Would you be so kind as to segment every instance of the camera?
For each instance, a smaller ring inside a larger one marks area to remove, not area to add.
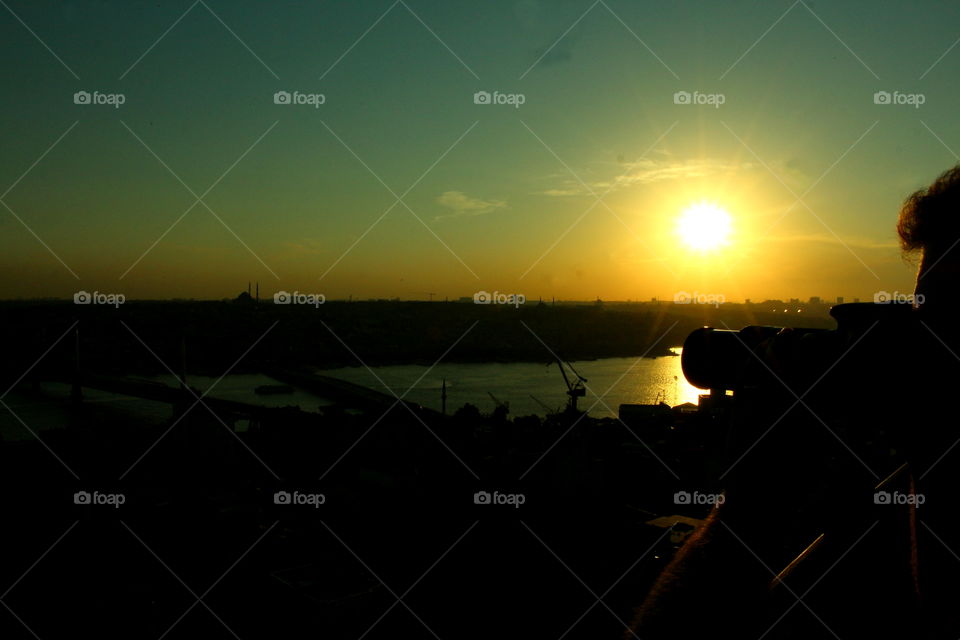
[[[840,304],[831,308],[830,314],[837,322],[837,329],[799,328],[753,325],[737,330],[702,327],[690,333],[684,342],[681,359],[682,372],[690,384],[701,389],[721,392],[733,391],[735,396],[739,390],[760,386],[771,377],[787,380],[813,376],[826,370],[838,360],[844,352],[879,324],[883,324],[885,332],[903,333],[912,320],[912,304],[895,301],[883,304],[865,303]]]

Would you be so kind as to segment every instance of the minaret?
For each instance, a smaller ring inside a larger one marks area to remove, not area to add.
[[[445,378],[443,379],[441,396],[442,404],[442,415],[446,416],[446,404],[447,398],[446,383]]]
[[[257,281],[256,286],[256,301],[258,304],[259,300],[259,281]]]

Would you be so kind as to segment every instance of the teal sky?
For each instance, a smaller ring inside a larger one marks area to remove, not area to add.
[[[893,226],[903,197],[958,161],[959,148],[960,7],[938,2],[671,2],[579,1],[401,2],[30,2],[7,0],[0,10],[1,101],[0,213],[0,297],[68,297],[79,289],[124,293],[129,298],[227,298],[259,279],[262,291],[322,292],[328,297],[460,297],[482,290],[524,293],[529,298],[669,299],[678,290],[721,293],[729,299],[824,296],[870,297],[876,291],[912,290],[912,272],[899,255]],[[730,211],[734,233],[725,249],[701,256],[684,248],[672,230],[684,207],[705,199]],[[723,94],[722,106],[674,104],[677,91]],[[325,96],[319,107],[273,103],[277,90]],[[124,95],[123,106],[74,104],[77,91]],[[523,105],[474,104],[476,91],[523,94]],[[922,96],[923,105],[874,104],[877,91]]]

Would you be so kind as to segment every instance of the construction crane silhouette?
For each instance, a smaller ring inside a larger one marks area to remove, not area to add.
[[[584,384],[588,380],[579,374],[573,366],[568,362],[564,361],[558,356],[556,356],[556,361],[567,387],[566,393],[569,397],[566,411],[570,413],[580,413],[577,405],[578,398],[586,396],[586,390]],[[571,380],[566,371],[567,366],[570,370],[575,378]]]

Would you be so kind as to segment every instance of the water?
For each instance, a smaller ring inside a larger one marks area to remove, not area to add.
[[[417,365],[398,365],[367,368],[351,367],[317,371],[321,373],[390,393],[384,384],[406,399],[439,411],[441,407],[441,386],[446,379],[448,414],[470,402],[486,413],[496,408],[490,393],[500,402],[509,403],[510,416],[542,415],[566,406],[565,385],[557,366],[532,363],[441,363],[433,368]],[[697,401],[698,390],[687,383],[681,371],[679,356],[655,358],[609,358],[572,363],[586,380],[587,395],[579,400],[579,406],[594,417],[615,417],[621,403],[652,403],[659,397],[671,405]],[[14,392],[5,400],[16,413],[0,412],[0,439],[19,440],[33,437],[30,432],[65,426],[69,421],[68,401],[70,388],[68,384],[44,383],[42,387],[45,397],[61,402],[51,402]],[[210,392],[210,396],[273,407],[298,406],[305,411],[315,412],[331,402],[296,387],[292,394],[258,395],[253,391],[257,386],[279,382],[261,374],[232,374],[223,378]],[[84,391],[85,403],[103,405],[128,418],[132,424],[163,424],[171,416],[171,408],[164,404],[88,389]],[[190,386],[206,391],[217,379],[203,376],[188,376]],[[179,383],[172,375],[162,375],[151,379],[174,387]]]
[[[372,367],[373,373],[362,366],[317,371],[322,374],[342,379],[389,393],[388,387],[406,399],[436,410],[441,410],[441,388],[445,378],[447,387],[447,411],[451,413],[466,403],[474,404],[484,412],[492,411],[496,404],[489,394],[509,405],[511,415],[545,414],[546,410],[533,396],[552,410],[563,408],[567,403],[566,386],[556,364],[547,366],[535,363],[488,363],[456,364],[441,363],[432,369],[418,365],[401,365]],[[588,409],[592,417],[616,417],[620,403],[653,403],[658,396],[672,406],[686,402],[696,403],[698,394],[703,392],[687,383],[680,368],[680,348],[673,348],[674,356],[651,358],[609,358],[572,363],[580,374],[586,378],[587,395],[579,400],[580,409]]]

